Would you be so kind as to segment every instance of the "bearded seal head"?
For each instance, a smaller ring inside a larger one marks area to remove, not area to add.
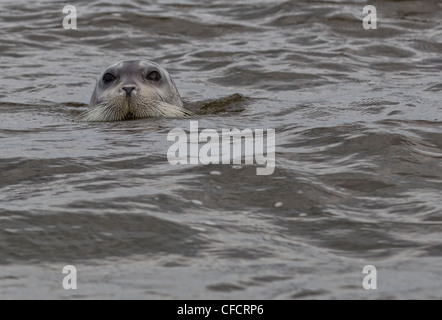
[[[163,67],[149,60],[129,60],[119,62],[107,68],[98,79],[90,101],[90,109],[76,117],[78,121],[102,122],[109,121],[118,121],[154,117],[182,117],[192,115],[192,112],[184,108],[182,100],[174,82],[169,74]]]

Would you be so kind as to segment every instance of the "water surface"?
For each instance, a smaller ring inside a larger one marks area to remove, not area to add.
[[[41,1],[5,0],[0,3],[0,221],[0,298],[282,299],[306,298],[441,299],[442,231],[442,136],[441,132],[442,6],[438,1],[374,1],[379,15],[378,30],[364,30],[362,25],[364,1],[135,1],[121,5],[120,1],[74,1],[78,11],[78,30],[62,29],[64,1]],[[169,69],[187,105],[199,108],[199,129],[276,129],[276,169],[272,176],[256,176],[256,166],[210,165],[171,166],[167,160],[167,133],[174,128],[189,129],[189,119],[149,119],[111,123],[77,123],[72,119],[86,109],[98,74],[107,66],[123,59],[151,59]],[[64,265],[76,265],[78,272],[78,291],[66,291],[61,287]],[[378,291],[367,291],[362,288],[363,266],[376,265],[378,272]]]

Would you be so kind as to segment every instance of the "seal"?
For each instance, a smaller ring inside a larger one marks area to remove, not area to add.
[[[76,119],[77,121],[92,122],[120,121],[125,120],[153,117],[182,117],[192,115],[192,112],[184,108],[182,100],[174,82],[168,72],[158,64],[148,60],[126,60],[117,63],[107,68],[98,79],[90,101],[90,109],[80,114]]]

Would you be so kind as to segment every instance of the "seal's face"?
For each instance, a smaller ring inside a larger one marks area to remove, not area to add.
[[[184,109],[182,101],[177,89],[173,81],[167,71],[156,63],[146,60],[140,61],[123,61],[115,64],[107,68],[97,81],[90,103],[90,109],[82,114],[77,119],[80,121],[116,121],[152,117],[178,117],[190,115],[190,111]]]

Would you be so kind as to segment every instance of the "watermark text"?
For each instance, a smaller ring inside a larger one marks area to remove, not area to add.
[[[375,6],[371,5],[368,5],[363,8],[363,13],[368,15],[364,17],[363,22],[363,28],[366,30],[373,29],[377,29],[377,10]]]
[[[72,29],[77,29],[77,10],[75,6],[70,5],[66,5],[63,9],[63,14],[67,14],[67,15],[63,20],[63,28],[67,30]]]
[[[65,290],[76,290],[77,288],[77,271],[76,267],[71,265],[68,265],[64,267],[62,272],[63,274],[67,274],[63,279],[62,285]]]
[[[188,135],[184,129],[178,128],[172,129],[168,134],[167,141],[175,143],[169,147],[167,154],[168,162],[173,165],[184,164],[230,164],[239,165],[243,163],[247,165],[251,165],[256,164],[260,166],[256,169],[257,175],[272,175],[275,169],[275,129],[270,129],[266,130],[260,129],[253,130],[249,129],[223,129],[219,132],[213,129],[205,129],[199,132],[198,121],[190,121],[190,129]]]
[[[362,285],[365,290],[377,290],[377,270],[375,266],[371,265],[368,265],[364,267],[362,273],[368,275],[363,278]]]

